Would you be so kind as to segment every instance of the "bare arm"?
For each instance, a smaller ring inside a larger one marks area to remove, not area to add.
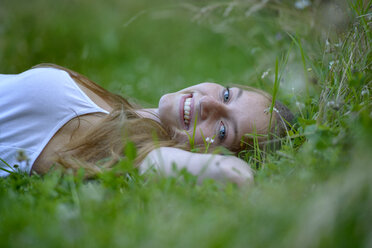
[[[139,169],[141,173],[144,173],[150,169],[153,169],[166,176],[176,175],[173,168],[175,165],[178,170],[185,168],[191,174],[198,176],[198,182],[200,182],[207,178],[211,178],[223,182],[232,182],[241,185],[245,183],[253,183],[253,172],[247,163],[237,157],[218,155],[193,153],[176,148],[166,147],[162,147],[151,151],[141,164]]]

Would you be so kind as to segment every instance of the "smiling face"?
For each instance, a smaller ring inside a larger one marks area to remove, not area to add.
[[[269,124],[270,116],[265,110],[269,107],[271,103],[267,97],[260,93],[252,91],[248,91],[237,88],[227,88],[214,83],[202,83],[177,92],[164,95],[159,102],[159,118],[162,123],[172,129],[175,133],[174,138],[180,142],[184,142],[188,141],[187,133],[192,136],[196,119],[195,136],[195,144],[204,144],[202,133],[206,139],[206,137],[214,138],[214,145],[221,145],[233,150],[239,147],[240,141],[243,135],[249,133],[267,134]]]

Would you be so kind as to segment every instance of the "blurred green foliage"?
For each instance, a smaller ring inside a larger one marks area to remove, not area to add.
[[[256,169],[255,186],[238,188],[233,185],[221,185],[211,180],[197,186],[194,177],[181,170],[179,177],[161,178],[156,176],[143,178],[131,166],[135,151],[129,142],[126,147],[127,158],[121,161],[115,170],[104,173],[97,180],[87,181],[82,180],[83,170],[74,176],[56,171],[45,176],[16,174],[0,180],[0,234],[1,246],[8,247],[123,247],[371,247],[372,199],[372,162],[371,47],[371,1],[224,1],[110,0],[106,1],[78,0],[53,1],[49,0],[0,0],[0,67],[2,73],[19,73],[39,63],[47,62],[59,64],[82,73],[110,90],[135,99],[145,106],[155,106],[161,95],[202,81],[212,81],[224,84],[237,83],[259,87],[272,93],[275,79],[275,60],[280,61],[280,86],[278,98],[290,106],[297,116],[296,130],[291,133],[293,139],[283,140],[281,150],[259,159],[249,153],[245,158]],[[299,2],[311,4],[302,8]],[[289,53],[288,61],[282,59]]]
[[[244,16],[250,5],[232,6],[232,10],[228,12],[230,2],[168,1],[90,1],[86,0],[78,1],[69,0],[56,2],[48,0],[26,1],[19,0],[13,1],[2,0],[0,4],[1,37],[0,48],[0,63],[3,73],[18,73],[36,64],[44,62],[55,63],[75,70],[91,78],[109,89],[154,105],[162,94],[204,81],[213,81],[225,84],[232,82],[244,84],[257,85],[257,75],[273,66],[276,57],[290,46],[289,38],[277,22],[278,12],[275,8],[264,9],[262,14],[253,13],[252,19]],[[269,82],[260,82],[266,84],[267,89],[271,88]]]

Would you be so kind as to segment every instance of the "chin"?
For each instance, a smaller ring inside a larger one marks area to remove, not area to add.
[[[166,94],[161,97],[159,101],[158,108],[159,118],[162,124],[170,128],[172,128],[173,124],[172,118],[171,118],[174,113],[173,114],[172,108],[172,104],[170,94]]]
[[[162,106],[166,105],[167,99],[169,94],[166,94],[162,96],[159,101],[158,105],[159,111]]]
[[[169,99],[168,94],[164,95],[160,98],[158,105],[159,116],[164,115],[165,112],[166,114],[168,107],[169,109]]]

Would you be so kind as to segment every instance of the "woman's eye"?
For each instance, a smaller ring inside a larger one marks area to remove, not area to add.
[[[224,102],[227,102],[229,100],[230,96],[230,91],[228,87],[224,90],[223,94],[223,98]]]
[[[221,124],[219,130],[218,136],[220,140],[223,140],[224,139],[226,134],[226,130],[225,126],[221,121]]]

